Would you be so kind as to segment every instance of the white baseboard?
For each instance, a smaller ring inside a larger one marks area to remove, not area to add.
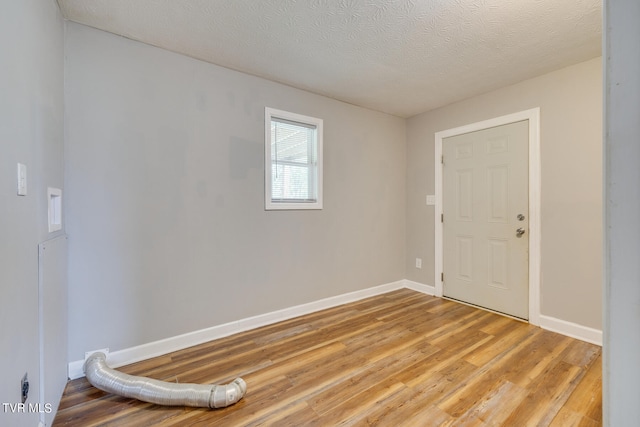
[[[540,315],[540,322],[539,326],[544,329],[597,345],[602,346],[603,339],[601,330],[596,329],[548,316]],[[404,287],[410,289],[429,295],[435,295],[435,287],[404,279]]]
[[[590,343],[602,346],[602,331],[597,329],[592,328],[552,317],[543,315],[540,315],[540,322],[539,326],[544,329],[555,332]]]
[[[404,279],[403,282],[404,287],[415,291],[423,293],[432,296],[436,295],[435,294],[435,287],[430,285],[421,284],[421,283],[408,280]]]
[[[107,362],[111,368],[115,368],[151,358],[227,336],[325,309],[356,301],[406,287],[414,290],[413,286],[407,286],[407,281],[401,280],[394,282],[332,297],[248,318],[161,340],[121,350],[109,352],[107,356]],[[70,379],[80,378],[84,376],[83,368],[84,360],[79,360],[68,363],[68,374]],[[425,286],[411,281],[411,283],[421,287]],[[414,289],[418,291],[428,293],[422,289]]]
[[[280,310],[227,323],[126,349],[111,352],[107,353],[107,361],[110,367],[115,368],[162,355],[241,332],[333,307],[403,288],[407,288],[428,295],[435,295],[435,287],[404,279],[395,282],[336,296]],[[602,331],[547,316],[540,315],[540,327],[555,332],[598,345],[602,345]],[[80,378],[84,376],[83,368],[84,360],[79,360],[68,363],[68,374],[70,379]]]

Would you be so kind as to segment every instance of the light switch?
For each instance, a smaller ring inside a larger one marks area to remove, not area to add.
[[[435,205],[436,203],[436,196],[434,195],[427,195],[426,198],[426,204],[430,206]]]
[[[26,165],[21,163],[17,163],[17,195],[22,196],[27,196],[27,170]]]

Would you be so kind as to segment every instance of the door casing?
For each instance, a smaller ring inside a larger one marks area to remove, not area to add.
[[[435,133],[435,195],[436,199],[435,210],[435,275],[434,279],[436,296],[443,297],[443,284],[442,280],[443,264],[443,225],[441,221],[443,210],[443,184],[442,147],[443,139],[453,136],[485,129],[525,120],[529,121],[529,283],[529,324],[540,325],[540,240],[541,236],[540,199],[541,177],[540,150],[540,107],[531,109]]]

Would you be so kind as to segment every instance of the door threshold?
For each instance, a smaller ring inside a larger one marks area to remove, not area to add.
[[[455,302],[475,308],[476,308],[496,314],[516,320],[525,323],[529,323],[528,319],[518,317],[505,313],[494,310],[481,306],[470,303],[464,301],[449,297],[443,295],[442,298],[448,300]]]

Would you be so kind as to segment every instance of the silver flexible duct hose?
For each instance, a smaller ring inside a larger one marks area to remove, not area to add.
[[[90,384],[101,390],[122,396],[161,405],[218,408],[226,407],[239,401],[246,392],[246,382],[239,377],[227,385],[209,385],[172,383],[138,376],[134,376],[117,371],[107,367],[105,353],[97,352],[90,355],[85,362],[83,367],[86,377]]]

